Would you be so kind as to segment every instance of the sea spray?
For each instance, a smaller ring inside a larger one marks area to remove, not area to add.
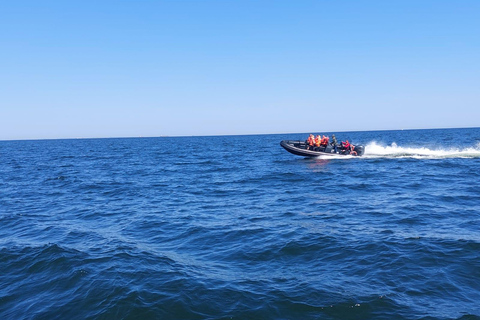
[[[366,144],[366,151],[364,157],[370,158],[387,157],[399,158],[401,157],[435,159],[442,158],[476,158],[480,157],[480,142],[474,147],[469,147],[461,149],[457,148],[445,148],[431,149],[427,147],[407,147],[399,146],[394,142],[390,145],[385,146],[373,141]]]
[[[326,155],[317,157],[317,159],[323,159],[330,160],[337,159],[345,160],[350,159],[373,158],[403,158],[426,159],[458,158],[480,158],[480,142],[473,147],[459,148],[439,148],[437,149],[425,147],[408,147],[400,146],[394,142],[389,145],[383,145],[375,141],[367,143],[365,150],[365,154],[361,157],[356,157],[348,155]]]

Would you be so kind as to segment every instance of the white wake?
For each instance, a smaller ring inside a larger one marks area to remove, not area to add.
[[[395,143],[385,146],[381,145],[376,142],[370,142],[365,147],[365,152],[364,157],[371,158],[389,157],[398,158],[402,157],[411,158],[430,158],[434,159],[443,158],[476,158],[480,157],[480,142],[475,146],[465,148],[461,149],[457,148],[437,148],[417,147],[403,147],[399,146]]]

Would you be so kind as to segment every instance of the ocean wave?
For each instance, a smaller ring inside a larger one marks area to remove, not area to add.
[[[129,319],[326,319],[478,319],[480,294],[478,289],[480,237],[479,145],[480,129],[437,132],[368,132],[348,133],[349,140],[366,142],[366,157],[342,156],[308,159],[291,155],[278,146],[278,136],[266,136],[50,141],[1,143],[0,182],[3,186],[0,201],[0,319],[116,318]],[[454,144],[463,140],[472,145]]]

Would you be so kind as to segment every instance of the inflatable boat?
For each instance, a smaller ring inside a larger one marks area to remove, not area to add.
[[[335,149],[330,145],[318,147],[312,147],[307,145],[305,141],[301,141],[284,140],[279,143],[284,149],[293,154],[306,157],[315,157],[325,155],[329,156],[340,155],[346,155],[361,156],[364,154],[365,150],[364,146],[358,145],[354,146],[353,150],[347,150],[341,147],[342,146],[337,146],[337,152],[335,152]]]

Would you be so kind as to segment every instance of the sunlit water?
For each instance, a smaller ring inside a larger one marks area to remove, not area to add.
[[[435,130],[337,133],[337,138],[366,146],[366,156],[306,159],[288,153],[279,146],[280,139],[303,140],[308,134],[247,136],[30,141],[0,141],[0,319],[440,319],[480,319],[480,129]]]

